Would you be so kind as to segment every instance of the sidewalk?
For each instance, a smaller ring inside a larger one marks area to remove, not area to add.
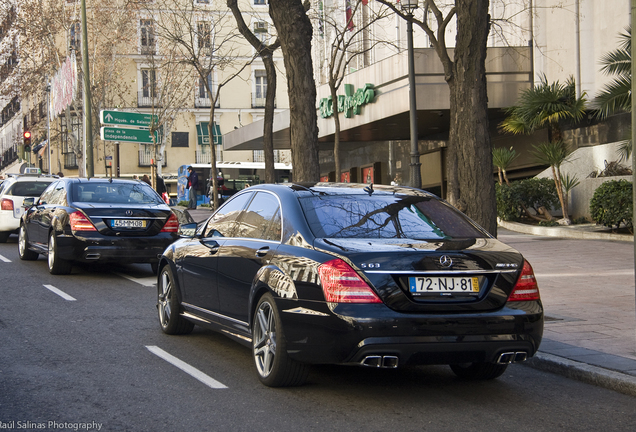
[[[538,369],[562,375],[631,395],[636,396],[636,306],[634,282],[634,251],[633,236],[599,233],[598,227],[590,224],[565,227],[530,227],[520,224],[502,222],[499,227],[498,236],[500,240],[520,251],[532,265],[538,282],[545,311],[544,337],[538,353],[525,364]],[[200,207],[195,210],[187,210],[191,217],[199,223],[211,215],[210,208]],[[531,233],[525,233],[529,228],[533,229]]]
[[[634,283],[634,251],[633,236],[600,233],[598,227],[590,224],[565,227],[530,227],[520,224],[502,222],[498,230],[498,238],[521,252],[532,265],[538,282],[545,311],[545,323],[544,338],[537,355],[526,363],[530,366],[636,396],[636,307]]]

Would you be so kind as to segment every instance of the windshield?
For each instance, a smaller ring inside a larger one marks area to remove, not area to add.
[[[74,202],[101,203],[121,203],[144,204],[165,204],[154,190],[150,186],[145,183],[97,183],[74,183],[72,186],[72,197]]]
[[[315,236],[321,238],[376,238],[380,239],[399,238],[430,240],[448,240],[456,238],[481,238],[488,237],[462,214],[443,201],[431,197],[421,196],[395,195],[327,195],[302,198],[300,201],[311,229]]]

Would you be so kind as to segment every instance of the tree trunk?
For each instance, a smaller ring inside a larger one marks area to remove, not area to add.
[[[265,183],[276,183],[274,163],[273,130],[273,124],[276,88],[277,84],[276,77],[276,71],[274,62],[271,53],[261,56],[265,66],[267,82],[266,95],[266,102],[264,119],[263,142],[265,169]]]
[[[466,214],[495,236],[497,231],[495,190],[492,169],[492,153],[487,112],[487,100],[485,66],[486,44],[489,29],[488,0],[456,0],[458,31],[455,53],[453,78],[449,81],[451,122],[449,136],[449,152],[456,157],[456,166],[449,165],[449,173],[455,171],[458,182],[458,203],[465,208]]]
[[[313,73],[311,54],[312,26],[301,0],[270,0],[269,12],[280,39],[286,72],[290,107],[290,145],[292,154],[293,174],[294,181],[317,182],[320,175],[317,138],[318,134],[316,104],[316,89]]]

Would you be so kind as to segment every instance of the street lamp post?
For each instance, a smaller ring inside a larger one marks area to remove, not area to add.
[[[412,21],[413,13],[418,7],[418,0],[402,0],[400,3],[402,10],[406,13],[408,50],[408,70],[409,92],[410,120],[411,157],[410,170],[410,185],[415,188],[421,188],[422,185],[420,167],[421,166],[418,142],[417,109],[416,98],[415,75],[413,35],[413,26]]]

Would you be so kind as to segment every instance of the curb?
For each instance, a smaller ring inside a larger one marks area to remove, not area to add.
[[[591,230],[586,230],[567,227],[546,227],[530,225],[513,222],[505,221],[498,219],[498,226],[516,232],[540,236],[568,238],[576,239],[597,240],[606,240],[619,241],[634,242],[634,236],[608,233],[598,232]]]
[[[568,378],[577,380],[632,396],[636,396],[636,377],[619,372],[598,367],[557,356],[550,354],[538,352],[535,356],[527,360],[523,364],[532,368],[564,376]]]

